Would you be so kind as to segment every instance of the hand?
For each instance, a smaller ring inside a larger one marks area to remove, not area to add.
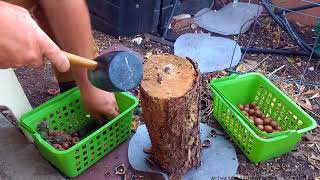
[[[0,50],[0,68],[13,68],[23,66],[29,66],[33,68],[36,68],[42,65],[44,57],[48,58],[57,69],[57,70],[61,72],[67,72],[70,66],[68,59],[66,57],[56,44],[46,35],[32,18],[28,11],[18,6],[13,5],[0,1],[0,17],[1,21],[0,26]]]
[[[80,89],[80,90],[85,107],[87,112],[96,118],[99,122],[99,123],[103,123],[104,122],[104,118],[105,116],[110,119],[112,119],[119,115],[119,109],[114,94],[103,90],[101,90],[91,85],[89,86],[88,86],[84,89]]]

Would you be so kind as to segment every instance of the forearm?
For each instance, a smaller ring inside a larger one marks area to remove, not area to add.
[[[71,1],[69,0],[51,0],[49,1],[41,1],[41,4],[44,10],[56,40],[60,48],[68,52],[76,54],[93,60],[96,52],[93,44],[93,39],[91,31],[90,21],[86,4],[84,0]],[[81,89],[85,88],[90,85],[87,75],[87,69],[79,67],[72,67],[71,72],[72,70],[73,77],[76,82]]]

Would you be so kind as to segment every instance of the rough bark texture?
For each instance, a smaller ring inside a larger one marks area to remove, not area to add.
[[[199,122],[199,108],[198,104],[200,93],[200,88],[201,76],[196,63],[189,59],[179,58],[182,61],[190,62],[194,70],[194,73],[191,85],[187,91],[182,96],[171,98],[153,97],[150,92],[146,91],[144,87],[144,82],[142,83],[140,88],[141,94],[141,105],[143,109],[143,118],[146,124],[150,137],[152,145],[152,152],[156,158],[161,168],[175,179],[184,174],[193,167],[200,167],[200,156],[201,148]],[[178,58],[178,57],[171,55],[158,55],[151,58],[145,62],[145,67],[148,66],[148,62],[154,61],[155,59],[166,56],[169,65],[172,58]],[[186,79],[181,79],[181,84],[185,83]],[[188,71],[187,68],[185,71],[177,72],[182,73]],[[163,83],[165,83],[166,79],[163,79]],[[161,88],[160,86],[154,88]],[[159,67],[160,70],[163,67]]]

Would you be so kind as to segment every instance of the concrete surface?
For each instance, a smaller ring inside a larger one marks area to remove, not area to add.
[[[2,127],[0,130],[0,180],[44,180],[42,179],[50,180],[64,180],[65,178],[54,168],[44,159],[41,157],[38,151],[34,145],[29,143],[26,138],[17,128],[13,127]]]
[[[20,131],[14,126],[0,113],[0,180],[63,180],[67,179],[42,157],[34,144],[29,143],[27,139],[21,131]],[[109,180],[107,179],[114,180],[121,179],[121,177],[115,174],[115,167],[123,163],[127,169],[127,180],[132,176],[141,177],[145,180],[161,180],[163,179],[161,175],[150,173],[144,173],[133,170],[129,163],[127,153],[128,155],[128,146],[130,139],[123,143],[117,148],[83,173],[75,179],[82,180]]]
[[[5,127],[14,127],[14,125],[8,120],[6,118],[1,112],[0,114],[0,128]]]

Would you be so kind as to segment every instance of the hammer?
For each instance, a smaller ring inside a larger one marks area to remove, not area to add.
[[[122,92],[129,91],[135,89],[139,85],[142,80],[143,76],[143,65],[142,60],[132,53],[127,51],[114,51],[112,52],[106,53],[99,56],[92,60],[85,58],[66,52],[64,52],[68,59],[70,64],[80,66],[88,69],[88,77],[90,81],[95,87],[111,92]]]

